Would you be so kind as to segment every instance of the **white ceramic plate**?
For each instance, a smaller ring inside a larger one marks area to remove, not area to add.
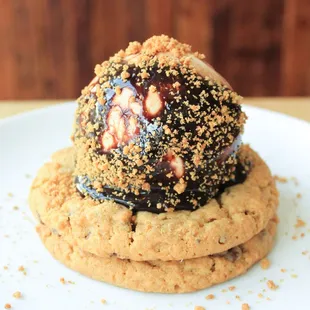
[[[0,310],[6,302],[11,304],[14,309],[34,310],[77,309],[132,309],[136,310],[191,309],[198,305],[211,309],[241,309],[241,303],[248,303],[252,309],[310,309],[310,163],[310,124],[287,116],[259,109],[244,107],[249,117],[244,137],[244,142],[250,142],[253,148],[257,150],[270,166],[273,173],[290,178],[286,184],[278,183],[280,194],[280,206],[279,211],[280,221],[275,248],[269,256],[271,267],[267,270],[263,270],[258,266],[253,267],[247,274],[231,281],[199,292],[189,294],[173,295],[141,293],[116,287],[89,279],[68,269],[52,258],[43,246],[35,232],[35,223],[27,205],[27,198],[30,185],[38,169],[49,157],[51,153],[70,144],[69,138],[75,105],[71,103],[47,108],[5,119],[0,122],[0,282]],[[271,291],[265,283],[270,279],[280,286],[276,291]],[[295,228],[294,225],[298,217],[308,223],[305,227]],[[18,300],[11,296],[16,291],[20,291],[24,297]],[[59,281],[61,277],[76,283],[63,285]],[[215,300],[205,300],[207,294],[215,294]],[[17,270],[20,265],[24,265],[27,275]],[[236,286],[235,291],[221,292],[230,286]],[[101,299],[105,299],[107,303],[101,305]],[[294,235],[298,236],[297,240],[291,239]],[[296,198],[299,192],[302,198]],[[19,210],[14,210],[14,206],[18,206]],[[281,269],[288,270],[284,274]],[[260,293],[265,297],[259,298]],[[241,302],[236,296],[240,296]]]

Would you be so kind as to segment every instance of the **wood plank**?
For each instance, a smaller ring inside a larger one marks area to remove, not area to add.
[[[180,41],[192,45],[194,51],[198,51],[205,54],[207,61],[212,63],[212,57],[211,48],[212,38],[211,15],[212,14],[211,9],[206,1],[202,0],[175,0],[173,5],[174,19],[174,28],[173,35]]]
[[[11,26],[13,15],[12,4],[7,2],[6,0],[0,0],[0,42],[1,40],[0,49],[0,67],[2,71],[1,75],[2,77],[0,81],[0,97],[5,100],[11,98],[15,98],[11,96],[18,90],[18,86],[15,82],[14,59],[12,51],[14,42],[14,36],[12,36],[12,30]]]
[[[148,35],[147,34],[145,10],[146,4],[145,0],[127,0],[127,10],[126,14],[128,14],[127,39],[129,41],[139,41],[141,42],[147,39]],[[124,48],[128,45],[126,43],[126,45],[122,47]]]
[[[275,95],[279,94],[278,86],[280,59],[282,13],[283,7],[282,0],[265,0],[261,1],[236,1],[227,3],[227,5],[217,12],[213,18],[214,38],[213,51],[215,68],[225,76],[235,88],[239,92],[244,95]]]
[[[13,63],[14,83],[18,89],[15,93],[10,95],[14,98],[30,98],[34,96],[40,96],[39,71],[38,72],[39,66],[35,52],[35,45],[36,35],[32,17],[32,11],[36,8],[30,4],[29,0],[24,1],[11,1],[10,3],[12,11],[12,19],[10,23],[12,28],[10,33],[14,39],[10,48],[13,58]]]
[[[281,94],[291,96],[297,95],[302,96],[310,94],[310,16],[310,2],[307,0],[286,0],[285,3],[284,20],[283,51],[282,75],[281,88]]]
[[[78,76],[75,82],[78,88],[80,89],[87,85],[92,78],[93,74],[93,69],[94,65],[91,58],[91,47],[92,43],[90,35],[92,15],[92,11],[93,1],[84,0],[80,0],[76,2],[76,27],[73,33],[76,37],[76,43],[75,50],[76,48],[77,58],[76,63]]]
[[[146,0],[146,5],[145,10],[146,18],[147,36],[149,37],[154,35],[158,35],[165,34],[169,36],[173,36],[173,14],[175,14],[173,5],[173,1],[161,0],[153,1],[155,0]]]

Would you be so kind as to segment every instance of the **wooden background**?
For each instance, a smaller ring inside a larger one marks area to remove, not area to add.
[[[209,62],[228,79],[237,91],[244,96],[310,96],[310,0],[304,0],[124,0],[0,0],[0,99],[74,98],[78,96],[82,87],[92,78],[94,65],[104,60],[110,55],[134,40],[142,41],[154,34],[165,33],[192,45],[195,49],[205,53]]]

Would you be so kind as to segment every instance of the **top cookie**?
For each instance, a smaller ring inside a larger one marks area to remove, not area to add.
[[[54,154],[51,162],[44,165],[39,172],[32,186],[29,199],[30,206],[35,216],[55,233],[60,235],[71,244],[76,245],[85,251],[104,257],[112,255],[137,261],[154,260],[179,260],[200,257],[222,252],[247,241],[266,227],[267,223],[273,216],[278,203],[278,194],[271,173],[262,159],[249,146],[242,146],[238,155],[242,161],[250,161],[252,165],[251,169],[244,183],[226,188],[224,192],[204,206],[194,211],[179,211],[157,214],[140,211],[134,215],[132,211],[121,205],[111,201],[100,203],[88,197],[84,198],[78,193],[73,182],[74,159],[75,155],[73,149],[65,149]]]

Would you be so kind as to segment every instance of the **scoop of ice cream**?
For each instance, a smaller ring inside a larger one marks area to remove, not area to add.
[[[148,210],[154,212],[159,212],[177,209],[194,209],[203,205],[217,194],[221,186],[233,178],[237,162],[236,154],[240,144],[245,117],[239,104],[240,98],[232,89],[228,82],[203,60],[203,56],[192,52],[190,47],[166,36],[159,36],[151,38],[142,44],[132,42],[125,51],[121,51],[95,68],[96,76],[82,92],[82,96],[78,100],[75,125],[74,142],[77,156],[75,173],[77,188],[83,194],[100,200],[111,199],[136,210]]]

